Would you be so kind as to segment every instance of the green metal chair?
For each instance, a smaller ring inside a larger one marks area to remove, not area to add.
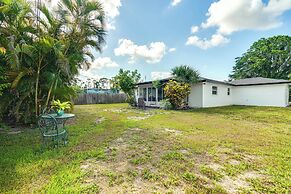
[[[45,148],[45,147],[50,145],[50,144],[55,147],[59,147],[59,144],[61,140],[65,146],[67,143],[67,130],[63,127],[59,127],[62,125],[59,125],[56,119],[52,116],[47,114],[44,114],[40,116],[38,120],[38,126],[41,132],[43,144],[42,147]]]

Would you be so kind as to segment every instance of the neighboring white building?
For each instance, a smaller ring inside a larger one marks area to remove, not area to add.
[[[291,81],[258,77],[231,81],[232,82],[223,82],[200,77],[198,83],[191,85],[191,91],[188,100],[188,105],[193,108],[212,107],[235,105],[267,106],[284,107],[289,106],[289,85],[291,85]],[[143,98],[147,106],[160,107],[160,102],[164,97],[162,88],[158,89],[153,87],[152,81],[139,83],[137,85],[136,98]],[[168,82],[171,78],[160,80],[163,83]]]

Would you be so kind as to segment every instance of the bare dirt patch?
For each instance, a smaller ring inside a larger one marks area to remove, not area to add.
[[[226,176],[219,182],[217,183],[221,186],[229,193],[239,193],[240,189],[251,189],[251,187],[249,183],[248,184],[247,179],[254,179],[263,178],[264,176],[258,172],[254,171],[249,171],[241,174],[236,177],[230,178],[232,177]]]
[[[241,164],[241,162],[237,160],[233,159],[232,159],[227,162],[232,165],[237,165]]]
[[[180,135],[183,133],[181,131],[174,129],[165,128],[164,131],[169,133],[172,134],[176,135]]]
[[[224,168],[223,167],[223,166],[219,164],[215,163],[210,163],[212,164],[208,164],[207,166],[215,171],[219,171]]]
[[[105,117],[100,117],[96,119],[95,123],[98,124],[102,123],[105,119]]]
[[[137,121],[144,120],[150,117],[151,116],[129,116],[131,117],[127,117],[127,119]]]

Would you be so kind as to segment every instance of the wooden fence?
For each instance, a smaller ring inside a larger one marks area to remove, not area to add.
[[[81,94],[74,100],[74,104],[78,105],[89,104],[102,104],[119,103],[124,103],[126,100],[126,96],[124,93],[114,94],[92,94],[88,93],[90,94]]]

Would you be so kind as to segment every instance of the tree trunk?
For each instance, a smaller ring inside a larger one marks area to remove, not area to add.
[[[45,107],[47,107],[49,102],[50,97],[54,84],[54,80],[51,84],[50,88],[48,92],[47,101],[46,99]]]
[[[40,68],[42,60],[42,58],[41,58],[38,64],[36,78],[36,83],[35,88],[36,86],[35,91],[35,114],[37,118],[38,115],[38,90],[39,84]]]

